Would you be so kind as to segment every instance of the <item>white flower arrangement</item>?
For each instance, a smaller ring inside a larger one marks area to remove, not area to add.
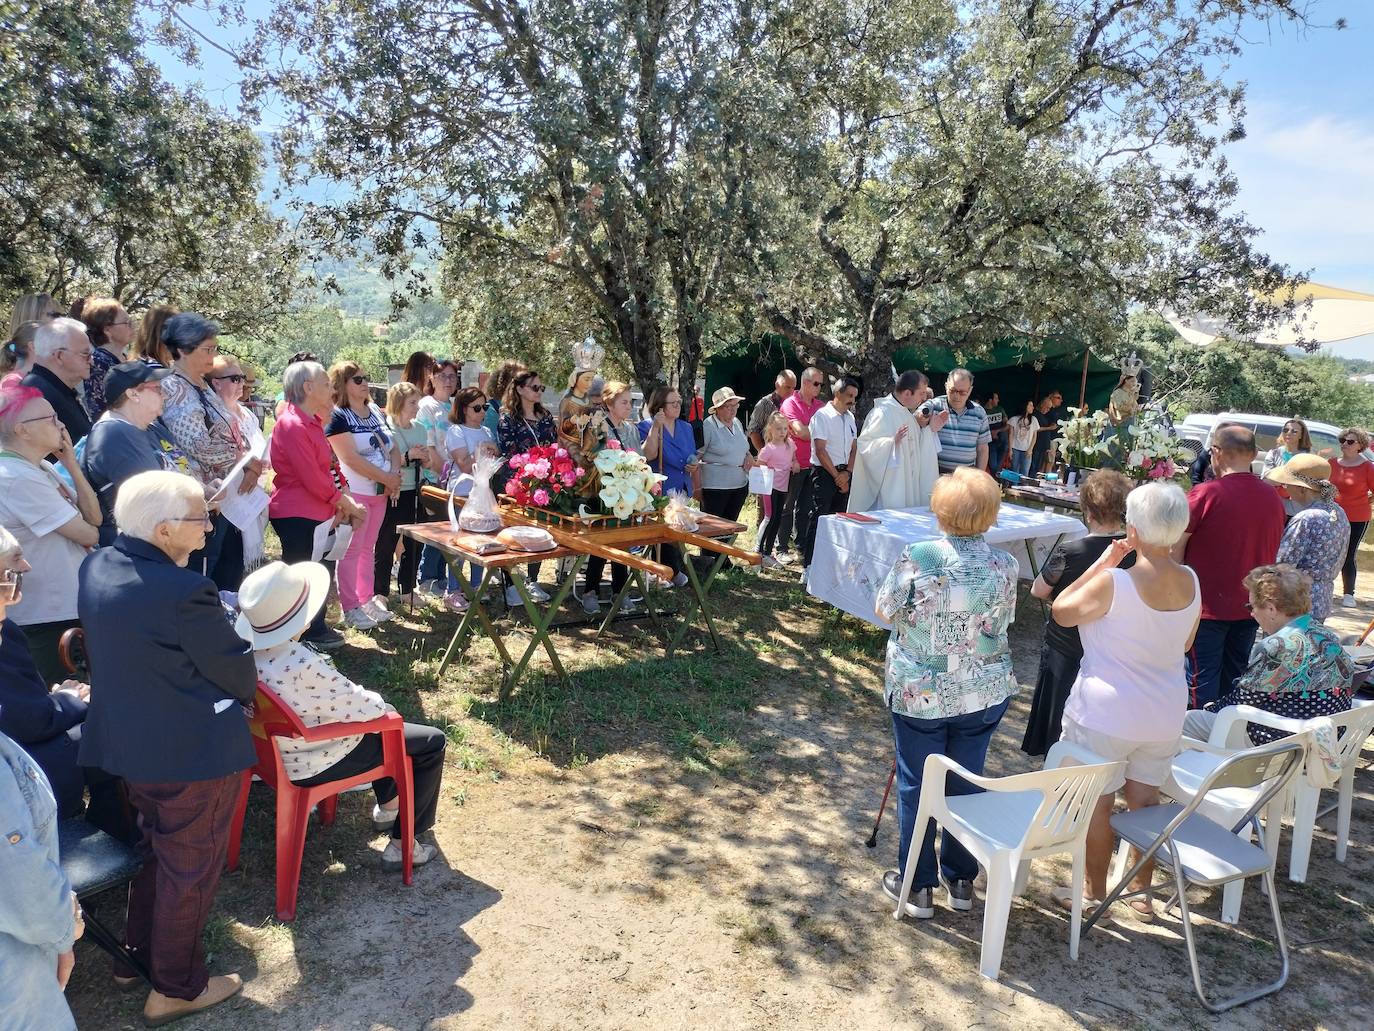
[[[1145,409],[1125,428],[1120,438],[1123,454],[1122,466],[1126,475],[1138,481],[1174,479],[1191,461],[1192,455],[1179,439],[1172,434],[1164,418],[1155,410]]]
[[[1069,411],[1073,417],[1060,423],[1060,437],[1066,462],[1080,468],[1097,468],[1110,460],[1113,454],[1115,439],[1108,431],[1110,425],[1106,411],[1088,414],[1084,408],[1070,407]]]
[[[622,520],[629,519],[638,514],[654,511],[662,502],[662,484],[667,476],[653,472],[642,455],[620,448],[617,442],[612,441],[594,457],[594,464],[600,475],[600,489],[598,497],[607,512]]]

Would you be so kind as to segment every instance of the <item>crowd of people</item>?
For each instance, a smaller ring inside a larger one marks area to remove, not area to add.
[[[372,719],[392,710],[380,696],[342,675],[325,654],[348,643],[326,616],[336,590],[344,631],[369,632],[423,596],[462,612],[478,575],[399,535],[398,527],[439,516],[420,501],[426,484],[468,495],[481,459],[572,441],[594,416],[617,448],[642,454],[670,491],[695,497],[705,513],[735,521],[752,495],[761,514],[755,545],[765,569],[797,563],[806,582],[821,520],[832,513],[930,506],[943,536],[910,546],[879,591],[877,614],[893,627],[884,682],[896,753],[900,833],[898,863],[881,884],[895,898],[913,837],[921,835],[910,913],[928,918],[942,884],[954,909],[969,909],[977,863],[951,838],[936,852],[931,829],[914,827],[924,757],[940,752],[978,774],[1016,686],[1006,634],[1016,612],[1018,562],[985,540],[1001,505],[996,470],[1041,468],[1062,417],[1057,392],[1009,417],[995,392],[975,402],[973,373],[955,368],[938,397],[922,372],[904,372],[859,423],[859,380],[813,368],[778,373],[773,391],[751,406],[728,386],[701,400],[660,385],[637,413],[633,387],[577,360],[559,405],[547,405],[542,374],[512,359],[464,383],[460,364],[417,352],[383,393],[358,363],[292,356],[268,433],[252,367],[219,348],[220,326],[199,314],[155,307],[135,323],[116,300],[86,297],[64,314],[45,296],[21,300],[0,386],[0,670],[0,814],[35,846],[12,866],[13,883],[24,884],[31,937],[0,928],[0,956],[28,970],[46,955],[64,984],[81,919],[52,870],[52,819],[81,816],[140,849],[145,863],[129,894],[127,943],[152,971],[144,1017],[156,1024],[211,1006],[239,991],[238,975],[209,973],[201,945],[245,771],[255,765],[249,710],[262,683],[311,725]],[[1112,799],[1119,788],[1132,808],[1153,803],[1183,733],[1207,735],[1219,707],[1240,702],[1303,718],[1349,708],[1351,667],[1326,627],[1337,572],[1354,595],[1354,551],[1369,522],[1374,476],[1360,431],[1343,431],[1339,459],[1314,457],[1299,420],[1256,477],[1253,432],[1221,425],[1208,451],[1209,467],[1190,495],[1170,483],[1135,487],[1119,472],[1095,471],[1079,494],[1089,534],[1054,551],[1031,590],[1053,606],[1023,749],[1040,756],[1060,735],[1128,766],[1098,806],[1089,839],[1088,892],[1104,896]],[[377,766],[382,750],[377,734],[281,745],[287,776],[300,785],[326,784]],[[431,860],[446,736],[432,726],[405,724],[413,775],[416,866]],[[402,865],[396,784],[379,779],[372,815],[387,869]],[[30,978],[0,989],[14,1013],[51,1005],[52,979]],[[67,678],[60,642],[79,626],[89,661],[90,685]],[[593,558],[575,598],[589,614],[599,612],[606,563]],[[686,585],[688,554],[665,545],[670,588]],[[54,791],[46,797],[24,783],[39,768]],[[629,570],[611,562],[611,588],[625,587]],[[267,559],[267,526],[279,541],[280,562]],[[528,593],[547,601],[532,563]],[[522,603],[517,588],[504,584],[507,605]],[[116,980],[132,986],[135,972],[117,967]],[[1129,903],[1146,920],[1148,899]]]

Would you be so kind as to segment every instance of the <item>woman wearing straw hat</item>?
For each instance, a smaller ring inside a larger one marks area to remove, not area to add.
[[[749,451],[749,442],[742,425],[736,416],[742,399],[729,387],[722,387],[713,392],[708,418],[704,421],[703,446],[697,454],[701,469],[702,511],[733,521],[737,519],[748,494],[748,470],[756,463]]]
[[[1296,513],[1287,524],[1274,562],[1290,564],[1312,577],[1311,612],[1313,620],[1323,623],[1330,613],[1333,601],[1333,582],[1345,558],[1351,531],[1349,519],[1336,501],[1337,489],[1330,480],[1331,466],[1324,457],[1306,453],[1298,453],[1291,456],[1284,464],[1268,470],[1263,476],[1267,481],[1284,487]]]
[[[238,597],[241,613],[235,626],[239,635],[252,644],[258,679],[290,706],[308,727],[341,722],[364,722],[394,711],[379,695],[350,681],[322,654],[297,641],[327,598],[330,576],[323,565],[313,562],[287,563],[272,562],[244,578]],[[314,786],[349,777],[377,766],[382,760],[381,735],[375,733],[314,742],[280,739],[279,747],[287,777],[301,786]],[[427,725],[404,724],[405,750],[412,760],[415,842],[412,861],[415,866],[426,864],[436,853],[436,847],[417,838],[434,827],[446,744],[443,732]],[[372,783],[377,800],[372,816],[375,831],[391,830],[391,838],[382,855],[383,867],[399,870],[402,862],[396,784],[388,777]]]

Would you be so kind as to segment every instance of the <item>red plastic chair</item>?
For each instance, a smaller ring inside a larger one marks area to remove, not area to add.
[[[276,916],[284,922],[295,919],[297,895],[310,810],[318,804],[323,824],[334,824],[339,791],[389,776],[397,784],[401,830],[403,884],[412,884],[413,830],[413,785],[411,761],[405,751],[403,720],[398,713],[389,713],[372,721],[336,723],[307,728],[298,715],[260,681],[250,726],[258,759],[257,766],[243,773],[243,785],[232,826],[227,858],[228,869],[237,869],[243,826],[253,773],[276,792]],[[275,738],[288,738],[316,742],[369,733],[382,734],[383,760],[379,766],[351,777],[312,787],[297,786],[287,778]]]

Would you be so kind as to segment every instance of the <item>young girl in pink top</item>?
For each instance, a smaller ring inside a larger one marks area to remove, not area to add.
[[[765,445],[758,455],[759,462],[773,470],[772,494],[759,496],[764,517],[759,530],[756,550],[763,556],[762,563],[763,568],[777,567],[780,563],[772,555],[781,519],[774,517],[775,512],[780,518],[788,493],[790,474],[800,470],[795,445],[790,439],[788,419],[780,413],[774,413],[767,421],[764,428]]]

